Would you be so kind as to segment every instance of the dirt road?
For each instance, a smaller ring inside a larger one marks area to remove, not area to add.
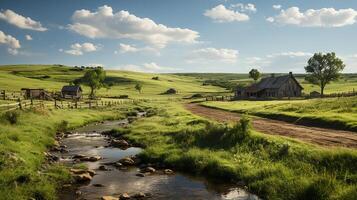
[[[281,121],[274,120],[256,117],[252,118],[252,124],[255,130],[264,133],[274,135],[278,135],[285,136],[298,139],[307,142],[325,146],[340,146],[352,148],[357,148],[357,133],[353,132],[336,130],[298,125]],[[186,109],[199,116],[214,120],[221,122],[238,121],[240,118],[240,114],[211,108],[204,107],[197,104],[190,103],[185,105]]]

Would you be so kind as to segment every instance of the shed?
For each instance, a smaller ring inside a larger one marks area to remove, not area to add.
[[[240,85],[237,89],[235,93],[235,97],[239,99],[240,98],[271,98],[294,97],[298,97],[302,95],[302,90],[303,88],[295,78],[291,72],[287,75],[275,77],[273,74],[271,77],[267,77],[262,79],[258,82],[246,87],[241,87]]]
[[[63,86],[62,91],[61,89],[62,98],[69,99],[80,99],[82,96],[82,88],[80,86],[72,85],[66,85],[68,86]]]
[[[27,99],[45,99],[46,94],[44,89],[34,88],[22,88],[21,91],[24,92],[24,98]]]

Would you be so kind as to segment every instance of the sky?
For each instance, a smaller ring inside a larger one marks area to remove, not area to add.
[[[316,52],[334,52],[346,63],[345,73],[357,73],[357,0],[351,0],[249,0],[113,0],[97,1],[75,0],[0,0],[0,64],[60,64],[76,66],[102,66],[107,69],[116,69],[159,73],[208,72],[247,73],[250,69],[255,68],[265,73],[276,72],[285,73],[291,71],[295,73],[302,73],[309,58]]]

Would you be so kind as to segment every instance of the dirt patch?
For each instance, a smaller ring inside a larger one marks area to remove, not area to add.
[[[303,141],[320,145],[325,146],[339,146],[353,148],[357,148],[357,133],[348,131],[335,130],[331,129],[323,128],[311,127],[289,123],[282,121],[268,119],[256,117],[252,117],[252,124],[254,129],[260,132],[273,135],[278,135],[285,136],[298,139]],[[185,108],[195,114],[209,119],[214,120],[221,122],[227,122],[238,121],[240,118],[240,114],[235,113],[211,108],[204,107],[197,104],[192,103],[190,104],[186,104]]]

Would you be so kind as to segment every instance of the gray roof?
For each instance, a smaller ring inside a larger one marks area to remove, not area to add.
[[[63,86],[62,91],[63,92],[73,92],[82,91],[81,87],[80,86],[76,86],[68,85],[67,86]]]
[[[252,84],[252,85],[245,88],[245,89],[250,91],[251,92],[257,92],[264,89],[277,89],[279,88],[291,78],[295,81],[300,88],[303,89],[303,88],[298,82],[293,75],[285,75],[283,76],[274,77],[270,77],[262,78],[258,83]]]

